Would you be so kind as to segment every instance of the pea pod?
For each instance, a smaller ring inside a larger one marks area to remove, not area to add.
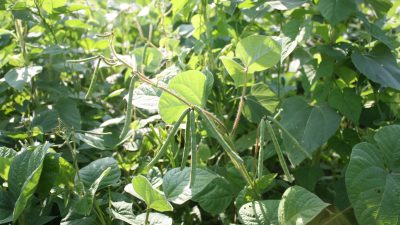
[[[167,149],[168,146],[170,142],[175,135],[181,123],[185,117],[188,113],[190,109],[189,107],[188,109],[186,109],[175,123],[172,129],[169,133],[166,140],[158,152],[154,157],[152,160],[146,167],[149,169],[156,163],[157,163],[159,159],[160,159]]]

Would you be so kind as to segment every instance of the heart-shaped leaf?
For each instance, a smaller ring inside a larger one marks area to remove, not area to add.
[[[393,125],[382,128],[374,135],[375,143],[368,143],[364,142],[358,144],[353,148],[349,164],[347,169],[345,178],[348,195],[357,219],[360,224],[368,224],[372,225],[391,224],[396,225],[400,224],[400,202],[399,198],[400,194],[400,125]]]
[[[281,47],[279,43],[278,43],[270,37],[261,35],[255,35],[244,38],[238,42],[236,49],[235,54],[242,62],[247,70],[248,73],[253,73],[259,71],[265,70],[275,65],[280,61],[281,53]]]
[[[329,204],[323,202],[319,197],[305,189],[299,186],[294,186],[287,189],[284,193],[280,202],[278,212],[280,225],[293,225],[306,224],[319,214],[322,210],[328,206]]]
[[[206,101],[206,77],[203,73],[193,70],[183,72],[177,75],[169,81],[167,88],[191,104],[203,107]],[[160,98],[158,107],[162,119],[167,123],[172,124],[177,121],[182,114],[188,107],[187,105],[175,97],[168,93],[163,92]]]

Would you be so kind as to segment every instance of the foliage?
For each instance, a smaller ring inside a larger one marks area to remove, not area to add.
[[[400,127],[399,123],[400,109],[400,0],[170,0],[107,1],[93,0],[5,0],[0,2],[0,224],[36,225],[49,224],[75,225],[142,224],[167,225],[190,224],[254,224],[400,225]]]

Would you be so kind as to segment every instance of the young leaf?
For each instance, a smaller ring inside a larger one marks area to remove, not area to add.
[[[129,193],[145,202],[148,208],[150,208],[160,212],[171,211],[173,210],[173,208],[166,198],[161,192],[154,188],[152,186],[148,180],[144,176],[138,175],[139,176],[135,176],[132,180],[132,189],[127,189],[128,193]]]
[[[361,224],[369,224],[373,225],[388,224],[399,224],[400,218],[400,206],[399,202],[400,190],[400,181],[399,177],[400,165],[400,159],[399,155],[400,149],[400,125],[385,126],[377,132],[374,137],[375,143],[368,143],[364,142],[358,144],[353,148],[349,164],[346,171],[345,180],[348,194],[351,204],[354,209],[357,220]]]
[[[168,85],[168,89],[172,91],[190,103],[202,107],[205,105],[206,99],[205,93],[206,85],[206,76],[202,73],[198,71],[192,70],[188,70],[190,71],[183,72],[177,75],[169,81]],[[175,123],[179,118],[179,117],[189,106],[185,104],[175,97],[165,92],[163,92],[160,98],[159,103],[159,112],[162,118],[166,123],[171,124]]]
[[[273,66],[279,62],[281,53],[281,45],[271,38],[271,37],[259,35],[254,35],[245,38],[239,41],[236,48],[235,54],[242,62],[247,70],[248,73],[253,73],[259,71],[265,70]]]
[[[322,210],[328,206],[329,204],[323,202],[319,197],[305,189],[299,186],[294,186],[287,189],[284,193],[280,202],[278,210],[279,224],[284,225],[291,225],[306,224],[319,214]]]
[[[224,56],[220,58],[224,66],[228,73],[232,78],[236,87],[246,86],[250,86],[253,82],[254,78],[254,74],[252,74],[246,73],[245,68],[243,67],[232,59]]]

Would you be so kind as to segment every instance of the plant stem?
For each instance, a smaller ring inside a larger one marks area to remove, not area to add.
[[[237,113],[235,118],[233,127],[231,132],[231,136],[234,136],[235,133],[239,123],[242,111],[244,106],[246,96],[247,84],[247,77],[248,73],[247,71],[248,69],[246,67],[245,72],[245,79],[246,81],[243,87],[241,95],[239,104]]]
[[[294,181],[294,180],[291,174],[290,173],[285,160],[279,144],[276,137],[275,133],[270,123],[269,122],[265,122],[266,127],[274,145],[274,147],[278,156],[278,159],[280,163],[285,175],[290,183]]]
[[[146,214],[145,221],[145,225],[149,225],[149,220],[150,212],[150,208],[146,208]]]
[[[312,157],[310,153],[305,150],[303,146],[300,145],[300,144],[294,136],[279,122],[274,118],[270,116],[267,116],[267,118],[279,127],[289,138],[292,142],[293,143],[294,143],[296,147],[298,147],[300,151],[304,153],[306,156],[307,157],[311,159]]]
[[[50,25],[49,25],[44,17],[41,12],[41,10],[38,4],[37,0],[34,0],[34,3],[37,10],[38,11],[37,14],[42,21],[45,26],[50,32],[51,35],[54,40],[54,42],[57,46],[58,44],[58,42],[55,34],[53,30]]]

